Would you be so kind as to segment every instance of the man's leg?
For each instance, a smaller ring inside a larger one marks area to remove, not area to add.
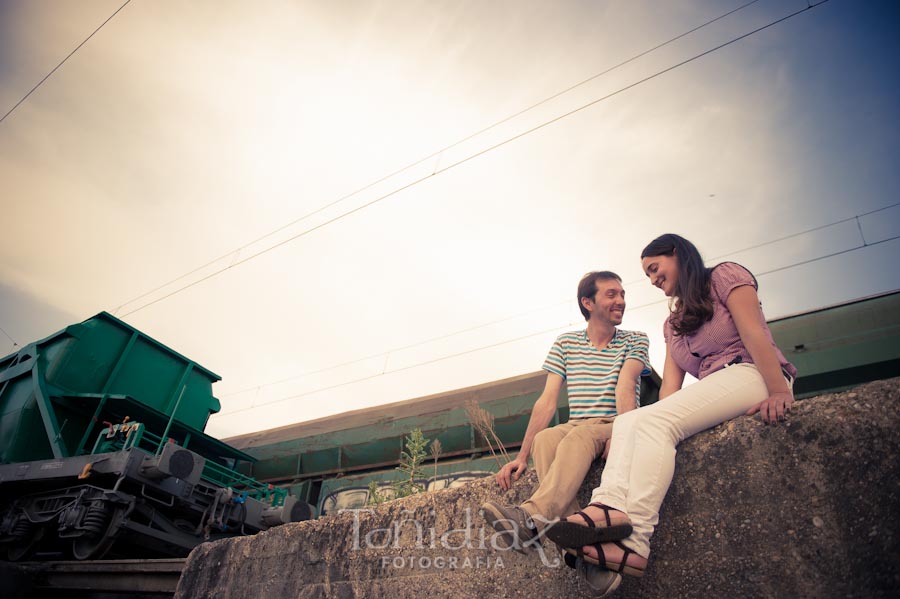
[[[575,427],[573,423],[564,423],[553,427],[547,428],[539,432],[535,437],[532,448],[532,458],[535,470],[540,481],[544,480],[556,456],[558,446],[563,440]]]
[[[502,534],[496,539],[500,546],[510,547],[524,554],[526,546],[536,537],[536,532],[532,526],[530,515],[519,506],[506,505],[495,501],[488,501],[479,508],[482,515],[492,528]],[[574,427],[570,422],[541,430],[535,437],[532,448],[531,457],[540,482],[544,480],[555,459],[559,445]]]
[[[520,506],[507,506],[494,501],[486,502],[481,508],[481,513],[492,527],[501,534],[499,543],[524,553],[527,547],[531,546],[546,523],[561,515],[571,513],[578,509],[575,497],[592,462],[601,454],[612,431],[612,418],[596,418],[572,421],[540,432],[535,438],[532,457],[539,480],[538,490]]]
[[[554,458],[542,477],[539,471],[540,483],[535,493],[521,506],[533,519],[538,527],[542,528],[544,523],[559,517],[566,516],[577,511],[578,505],[575,498],[593,461],[602,454],[606,441],[610,438],[612,430],[612,418],[595,418],[572,422],[573,426],[555,448]],[[537,469],[537,457],[535,453],[535,465]]]

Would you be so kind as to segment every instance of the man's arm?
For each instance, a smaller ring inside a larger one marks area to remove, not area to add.
[[[522,444],[516,458],[502,467],[496,476],[497,482],[504,491],[509,489],[512,482],[517,480],[527,469],[527,463],[536,435],[547,427],[557,409],[559,393],[562,387],[563,377],[554,373],[548,373],[544,390],[534,405]]]
[[[620,371],[615,390],[617,415],[620,415],[636,408],[637,400],[637,390],[638,380],[645,367],[644,363],[641,359],[633,358],[629,358],[625,360]],[[611,446],[611,439],[607,439],[603,452],[601,456],[604,460],[608,457]]]
[[[669,344],[666,344],[666,356],[664,365],[663,376],[659,393],[659,400],[664,399],[682,388],[685,376],[685,371],[678,366],[671,355]]]
[[[639,379],[644,367],[644,363],[637,359],[630,358],[625,360],[619,374],[615,391],[617,416],[623,414],[631,410],[635,409],[637,402],[637,395],[636,391]]]

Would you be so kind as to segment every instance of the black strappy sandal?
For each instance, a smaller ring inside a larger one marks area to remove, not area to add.
[[[573,557],[583,559],[584,561],[620,574],[623,574],[634,577],[643,577],[646,568],[640,568],[627,564],[629,556],[636,553],[617,540],[611,542],[624,551],[620,562],[608,561],[603,550],[601,542],[591,545],[597,552],[599,559],[595,558],[584,553],[582,547],[567,550],[567,555],[572,555]]]
[[[625,522],[614,525],[610,513],[613,509],[599,503],[591,503],[588,507],[596,507],[603,510],[606,522],[604,526],[598,526],[584,511],[579,511],[574,514],[584,519],[585,525],[575,523],[566,518],[562,519],[547,530],[545,536],[561,547],[572,548],[578,548],[599,543],[615,541],[625,538],[631,534],[633,529],[631,523],[626,518]]]

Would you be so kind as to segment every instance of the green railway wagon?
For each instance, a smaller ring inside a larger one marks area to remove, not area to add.
[[[446,468],[445,476],[464,470],[470,478],[492,474],[498,469],[497,461],[484,457],[491,455],[488,443],[472,425],[466,412],[466,404],[472,402],[492,415],[497,437],[505,449],[512,451],[520,446],[535,402],[543,390],[547,373],[540,371],[471,387],[398,402],[227,439],[230,444],[255,457],[257,462],[242,465],[242,472],[259,480],[287,487],[302,500],[317,506],[319,514],[331,512],[334,494],[345,488],[352,493],[341,498],[341,506],[355,505],[364,492],[358,488],[361,481],[387,485],[395,478],[398,461],[406,437],[413,429],[419,429],[427,439],[441,441],[442,452],[439,469]],[[654,371],[650,376],[641,378],[641,403],[646,405],[657,401],[660,379]],[[569,412],[567,394],[563,388],[558,408],[551,425],[567,421]]]
[[[900,376],[900,292],[895,291],[826,307],[812,311],[773,319],[769,323],[774,339],[785,355],[798,368],[798,377],[794,384],[795,397],[800,398],[843,389],[868,381]]]
[[[386,499],[391,499],[395,496],[392,484],[402,478],[401,472],[394,469],[348,475],[344,477],[328,479],[322,484],[318,510],[321,516],[333,515],[343,510],[362,509],[369,505],[371,500],[370,483],[375,481],[379,495]],[[415,480],[428,492],[458,487],[471,481],[493,475],[499,467],[495,458],[489,456],[458,460],[442,461],[435,465],[426,463],[421,470],[422,477]]]
[[[233,467],[241,461],[251,462],[255,459],[203,433],[208,420],[221,406],[211,390],[220,377],[107,313],[100,313],[0,359],[0,548],[10,560],[21,559],[38,551],[48,555],[97,560],[115,546],[118,557],[182,557],[203,540],[256,532],[281,523],[309,518],[311,507],[286,493],[237,473]]]
[[[503,445],[512,452],[522,441],[532,406],[543,388],[546,373],[538,372],[482,385],[343,414],[232,438],[228,441],[258,459],[257,463],[244,465],[244,472],[277,485],[285,485],[303,499],[317,505],[320,514],[363,505],[368,495],[367,484],[372,481],[385,487],[397,476],[395,468],[405,435],[417,427],[430,439],[439,439],[445,451],[439,468],[446,462],[473,477],[489,474],[498,470],[493,460],[483,458],[489,449],[469,423],[463,408],[465,401],[474,400],[494,416],[496,428]],[[768,322],[777,344],[799,369],[794,386],[795,396],[802,398],[881,378],[900,376],[900,292],[896,291],[775,319]],[[655,373],[642,379],[641,402],[646,405],[658,399],[659,378]],[[564,392],[552,424],[568,420],[568,403]]]
[[[219,412],[220,402],[212,395],[212,384],[222,378],[105,312],[73,325],[0,360],[0,464],[50,458],[63,458],[83,453],[103,426],[101,416],[108,406],[118,412],[134,411],[135,415],[150,410],[165,417],[171,417],[177,412],[179,424],[198,431],[203,431],[211,414]]]

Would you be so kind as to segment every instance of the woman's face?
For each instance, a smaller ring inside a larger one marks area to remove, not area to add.
[[[676,288],[678,279],[678,265],[676,255],[671,256],[661,255],[659,256],[649,256],[642,259],[642,268],[652,284],[662,290],[666,296],[672,297]]]

